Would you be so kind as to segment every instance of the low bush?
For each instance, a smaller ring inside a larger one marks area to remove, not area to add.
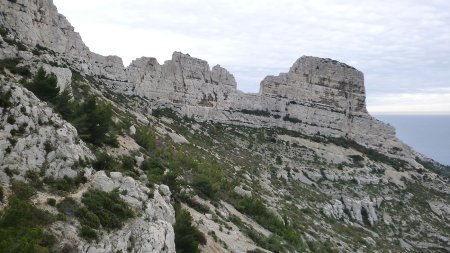
[[[108,193],[103,191],[97,190],[91,190],[83,194],[81,202],[85,205],[86,210],[81,212],[83,213],[78,216],[83,216],[86,222],[81,222],[87,225],[92,225],[92,222],[96,220],[93,215],[97,217],[99,222],[102,226],[104,228],[109,230],[113,229],[117,229],[122,227],[124,221],[135,216],[133,212],[126,202],[121,199],[118,191],[116,190]]]
[[[124,155],[118,158],[113,157],[103,152],[96,152],[96,159],[93,163],[94,169],[98,171],[103,170],[109,172],[120,172],[126,176],[130,176],[136,179],[139,177],[139,173],[135,169],[136,160],[131,156],[126,156]]]
[[[44,101],[50,102],[54,102],[60,91],[57,85],[57,77],[53,74],[47,74],[45,70],[41,67],[38,71],[36,75],[31,82],[25,84],[25,87],[31,91],[40,99]]]
[[[80,137],[84,140],[98,146],[105,144],[113,146],[117,146],[117,133],[114,127],[115,125],[112,119],[113,111],[110,105],[102,102],[93,96],[88,96],[84,103],[79,103],[72,100],[68,90],[65,90],[60,93],[60,89],[57,85],[57,77],[53,74],[47,74],[43,68],[40,68],[31,82],[25,83],[25,87],[34,93],[40,99],[51,103],[64,119],[73,124],[76,128]]]
[[[87,179],[84,176],[82,172],[80,172],[75,178],[71,178],[66,176],[61,179],[57,179],[50,177],[44,178],[44,183],[48,185],[52,191],[56,192],[58,194],[62,195],[71,192],[75,189],[81,184],[86,182]]]
[[[96,240],[98,237],[96,230],[95,230],[88,226],[82,226],[80,233],[81,237],[89,241]]]
[[[290,115],[288,114],[284,116],[283,119],[285,121],[291,122],[294,123],[302,123],[302,120],[296,118],[290,117]]]
[[[93,163],[93,168],[98,171],[102,170],[107,171],[112,171],[117,167],[119,166],[119,161],[113,157],[108,154],[104,152],[98,152],[94,155],[96,155],[96,159]]]
[[[75,217],[75,216],[80,208],[81,208],[79,204],[72,198],[70,197],[65,197],[61,202],[56,205],[59,212],[70,217]]]
[[[56,199],[52,198],[48,198],[47,200],[47,204],[51,206],[56,206]]]
[[[200,252],[199,247],[198,249],[199,244],[198,235],[200,233],[196,227],[192,223],[192,218],[188,211],[184,210],[177,204],[176,211],[176,222],[174,226],[176,252],[181,253],[195,253]]]
[[[172,118],[176,118],[178,117],[176,113],[172,109],[168,108],[157,108],[152,110],[152,115],[158,118],[165,117]]]
[[[26,79],[31,77],[31,73],[28,67],[24,66],[17,66],[19,63],[20,62],[16,59],[4,59],[0,60],[0,74],[5,74],[5,69],[7,69],[13,74],[17,74],[22,76]]]
[[[49,252],[52,246],[55,242],[55,237],[51,234],[45,231],[44,227],[50,224],[55,220],[54,216],[47,212],[39,209],[32,205],[29,200],[34,194],[35,192],[33,188],[21,182],[13,182],[12,187],[13,194],[9,199],[9,205],[4,209],[3,213],[0,217],[0,252]]]
[[[297,248],[302,248],[303,246],[299,232],[293,227],[289,225],[285,225],[283,220],[281,220],[266,208],[266,207],[260,200],[247,197],[234,196],[233,200],[233,204],[237,210],[252,217],[253,219],[264,227],[271,231],[276,235],[289,242],[292,247]],[[276,236],[271,239],[275,240]]]
[[[146,150],[150,152],[152,152],[155,150],[156,146],[156,141],[155,136],[152,132],[148,127],[139,127],[136,131],[134,138],[138,144]]]
[[[5,109],[10,107],[12,106],[11,99],[11,92],[10,90],[6,91],[3,91],[1,88],[0,91],[0,107]]]
[[[114,132],[114,124],[112,120],[113,112],[111,106],[97,100],[96,98],[91,96],[82,104],[77,105],[75,111],[71,117],[69,117],[69,121],[76,127],[81,138],[86,141],[98,146],[105,144],[117,146],[117,138],[116,140],[117,133]]]
[[[240,112],[245,114],[256,115],[254,116],[270,117],[271,115],[271,113],[269,111],[265,110],[253,110],[243,109],[238,112]]]
[[[12,181],[11,188],[12,191],[14,195],[14,197],[20,200],[29,200],[36,192],[35,188],[30,185],[25,183],[21,181]]]

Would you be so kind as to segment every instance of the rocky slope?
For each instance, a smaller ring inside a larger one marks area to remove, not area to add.
[[[17,181],[28,182],[37,192],[30,198],[31,204],[57,217],[44,227],[58,240],[49,247],[56,251],[75,252],[174,252],[189,241],[200,242],[202,252],[405,252],[445,252],[450,250],[450,214],[448,169],[419,154],[396,138],[394,128],[371,117],[366,110],[363,74],[352,67],[334,60],[305,56],[299,58],[287,73],[266,77],[261,83],[260,93],[248,95],[237,90],[234,76],[221,66],[209,67],[208,62],[177,52],[161,66],[154,58],[141,57],[125,68],[120,57],[98,55],[89,50],[64,16],[60,15],[51,0],[1,0],[0,19],[1,100],[0,143],[0,180],[2,192],[0,207],[6,216],[18,195]],[[93,96],[99,104],[107,104],[111,110],[112,130],[106,134],[117,139],[115,143],[99,143],[85,136],[84,117],[67,116],[54,100],[45,102],[26,88],[41,67],[56,76],[59,89],[74,98],[75,108],[85,108]],[[98,188],[112,199],[117,193],[122,204],[134,212],[115,227],[103,222],[103,214],[89,209],[89,198]],[[182,210],[187,210],[199,232],[190,239],[180,239]],[[78,211],[67,211],[67,202]]]

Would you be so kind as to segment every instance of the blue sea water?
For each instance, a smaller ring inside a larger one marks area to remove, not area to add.
[[[450,165],[450,115],[373,115],[378,119],[395,127],[396,129],[396,134],[399,139],[411,146],[417,151],[445,165]]]

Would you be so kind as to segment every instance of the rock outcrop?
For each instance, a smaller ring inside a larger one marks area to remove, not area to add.
[[[175,221],[175,212],[170,202],[171,193],[167,186],[163,185],[157,186],[153,192],[141,183],[130,177],[124,177],[120,172],[113,172],[108,177],[105,172],[100,171],[89,177],[89,183],[85,185],[84,189],[99,189],[103,191],[109,192],[115,189],[125,193],[121,197],[138,212],[138,216],[129,222],[121,229],[103,234],[97,242],[87,242],[79,238],[75,231],[77,231],[76,224],[59,222],[55,223],[52,227],[52,231],[62,239],[58,244],[62,247],[65,245],[72,245],[77,248],[79,252],[97,253],[118,252],[127,252],[128,249],[133,249],[133,252],[154,252],[175,253],[175,248],[174,239],[175,237],[172,225]],[[75,200],[83,193],[81,192],[73,194]]]
[[[93,76],[108,89],[127,95],[137,95],[150,101],[149,107],[160,106],[169,106],[181,113],[202,120],[211,120],[224,123],[238,124],[257,127],[279,127],[301,132],[309,136],[318,135],[337,138],[347,138],[367,147],[375,149],[387,155],[405,159],[413,165],[418,165],[409,157],[414,157],[416,153],[396,138],[394,128],[371,117],[366,111],[364,80],[363,74],[354,68],[334,60],[305,56],[298,59],[287,73],[267,77],[262,80],[259,94],[246,94],[237,90],[235,78],[226,69],[215,65],[211,70],[207,62],[176,51],[170,60],[161,65],[155,58],[144,57],[134,60],[126,69],[118,56],[103,56],[90,52],[74,29],[63,16],[58,13],[51,1],[47,0],[34,1],[20,0],[14,2],[2,0],[1,23],[11,31],[11,36],[21,41],[31,48],[39,47],[49,49],[45,56],[51,61],[58,61],[62,64],[69,64],[78,71],[84,74]],[[3,54],[13,54],[7,50]]]
[[[351,198],[345,197],[340,198],[342,199],[335,199],[333,203],[326,204],[323,208],[323,211],[326,216],[335,218],[340,219],[345,215],[349,218],[356,221],[361,223],[366,222],[373,226],[378,220],[378,217],[376,213],[376,208],[380,207],[383,201],[383,198],[378,198],[371,200],[367,198],[360,200],[356,200]]]
[[[76,129],[70,124],[65,121],[48,106],[45,102],[41,102],[33,93],[16,85],[7,83],[3,80],[0,89],[0,93],[5,94],[10,93],[9,107],[0,108],[0,127],[2,130],[0,133],[0,169],[0,183],[7,183],[12,178],[24,178],[27,173],[32,172],[39,173],[44,165],[45,167],[45,177],[60,178],[67,176],[71,178],[75,177],[82,172],[83,168],[80,164],[81,161],[89,160],[94,158],[92,153],[78,136]]]
[[[136,215],[123,221],[123,225],[110,230],[103,227],[93,228],[96,240],[89,240],[83,232],[84,221],[72,214],[45,227],[57,238],[56,251],[91,252],[175,252],[174,234],[175,212],[173,207],[174,199],[182,202],[181,208],[188,210],[201,233],[196,234],[196,240],[204,243],[203,252],[239,252],[267,250],[278,252],[330,251],[332,245],[341,252],[392,251],[414,250],[418,252],[438,250],[448,252],[449,181],[441,166],[429,161],[396,138],[394,128],[371,117],[367,111],[363,74],[355,68],[333,60],[307,56],[300,57],[286,73],[264,78],[256,95],[239,92],[234,76],[219,64],[211,68],[206,61],[176,51],[171,59],[161,64],[154,58],[144,57],[134,60],[127,68],[118,56],[102,56],[90,51],[66,19],[58,13],[51,0],[0,0],[0,209],[9,208],[14,193],[12,180],[27,181],[37,180],[36,196],[29,200],[31,205],[56,215],[65,213],[57,206],[69,197],[81,207],[88,207],[83,201],[83,194],[93,189],[109,192],[116,190],[122,200]],[[56,75],[61,90],[66,90],[83,104],[90,95],[113,108],[111,118],[118,147],[86,145],[79,137],[75,128],[54,112],[51,103],[43,103],[22,85],[41,67]],[[72,182],[69,189],[56,193],[59,186]],[[176,198],[162,182],[172,185]],[[171,113],[165,109],[172,109],[187,118]],[[24,73],[16,73],[19,67]]]

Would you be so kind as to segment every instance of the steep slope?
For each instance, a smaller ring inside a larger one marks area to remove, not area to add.
[[[298,59],[287,73],[264,78],[259,94],[246,94],[238,91],[233,75],[220,66],[209,67],[207,62],[178,52],[174,53],[171,60],[161,65],[153,58],[138,58],[126,68],[117,56],[104,57],[89,51],[67,20],[58,13],[51,0],[1,0],[0,19],[0,67],[1,85],[0,180],[2,187],[0,224],[9,224],[5,220],[17,202],[47,211],[48,222],[33,225],[45,228],[57,241],[39,239],[35,246],[66,252],[174,252],[176,248],[194,250],[200,242],[202,252],[445,252],[450,250],[450,213],[448,169],[420,155],[396,138],[393,128],[371,117],[366,111],[363,73],[352,67],[332,60],[305,56]],[[31,93],[41,69],[56,76],[60,94],[51,99]],[[23,188],[18,182],[26,182],[36,193],[21,199]],[[197,227],[191,227],[188,216],[183,210],[188,211]],[[0,249],[8,242],[0,240]]]

